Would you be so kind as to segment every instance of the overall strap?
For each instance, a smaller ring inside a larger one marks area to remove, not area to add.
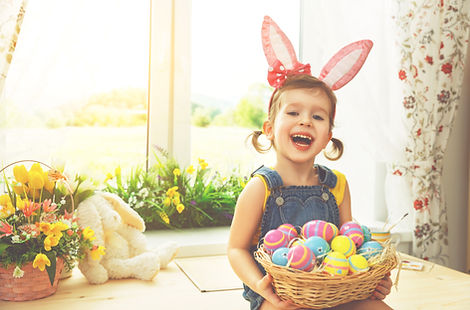
[[[281,176],[274,170],[269,168],[262,165],[262,166],[255,170],[251,175],[251,177],[258,175],[262,176],[266,181],[268,189],[269,190],[275,189],[280,187],[284,184],[283,183]]]
[[[337,182],[337,177],[335,173],[333,171],[326,167],[321,165],[315,165],[318,170],[318,178],[320,183],[330,188],[334,188],[336,186]]]

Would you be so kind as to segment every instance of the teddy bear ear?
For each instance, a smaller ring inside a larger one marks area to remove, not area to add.
[[[146,231],[145,230],[145,223],[139,214],[134,210],[124,201],[117,195],[112,193],[104,192],[100,192],[101,196],[111,203],[115,211],[120,215],[123,222],[133,227],[142,232]]]

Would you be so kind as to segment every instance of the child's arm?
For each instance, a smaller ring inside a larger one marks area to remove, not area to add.
[[[251,179],[247,184],[238,199],[230,231],[228,246],[228,257],[231,265],[234,271],[241,280],[252,289],[268,301],[277,307],[282,308],[288,307],[290,304],[282,300],[273,292],[271,284],[271,278],[268,276],[264,276],[258,268],[250,251],[252,240],[260,224],[263,212],[263,208],[266,190],[264,185],[260,179],[256,177]]]

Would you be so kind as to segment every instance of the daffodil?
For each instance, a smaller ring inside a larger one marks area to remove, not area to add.
[[[187,173],[190,174],[194,173],[195,169],[194,169],[193,165],[190,165],[186,170]]]
[[[167,196],[164,200],[163,204],[165,204],[163,205],[167,207],[170,206],[171,202],[171,199],[168,197]]]
[[[49,193],[53,194],[53,190],[55,185],[55,181],[53,181],[53,179],[49,177],[49,172],[45,172],[43,173],[44,185],[44,189],[46,189]]]
[[[11,200],[8,194],[5,194],[0,196],[0,219],[9,217],[15,213],[15,208],[12,204]]]
[[[28,183],[29,179],[28,177],[28,173],[24,165],[18,165],[14,167],[13,168],[13,173],[16,180],[17,181],[23,184],[24,184]]]
[[[108,172],[105,179],[104,179],[103,183],[105,183],[109,180],[113,179],[114,177],[114,175]]]
[[[16,198],[16,207],[17,209],[22,211],[24,208],[26,204],[26,198],[25,200],[21,199],[21,197],[17,195]]]
[[[203,170],[207,168],[208,166],[208,165],[205,161],[204,159],[200,159],[199,157],[199,164],[201,168],[201,170]]]
[[[181,172],[179,168],[176,168],[173,170],[173,174],[176,176],[180,176],[181,174]]]
[[[86,240],[94,241],[93,240],[97,238],[95,237],[94,236],[94,232],[88,225],[82,232],[83,238]]]
[[[52,233],[52,225],[49,223],[41,222],[39,225],[40,231],[44,233],[46,235],[51,235]]]
[[[178,205],[180,203],[180,199],[179,196],[175,196],[172,200],[172,202],[174,205]]]
[[[46,237],[44,241],[44,248],[46,251],[50,251],[52,248],[53,247],[57,246],[61,238],[56,235],[52,235],[52,234]]]
[[[61,232],[68,229],[69,227],[68,225],[60,221],[55,223],[54,222],[51,226],[51,228],[52,234],[53,234],[57,236],[61,236],[62,234]]]
[[[166,195],[168,197],[172,198],[174,196],[178,189],[178,186],[175,186],[167,190]]]
[[[37,254],[33,262],[33,267],[35,268],[39,268],[40,271],[44,271],[46,265],[51,267],[51,263],[49,259],[45,254],[40,253],[38,254]]]
[[[105,247],[101,246],[95,246],[97,245],[93,246],[92,250],[90,250],[90,255],[93,260],[97,260],[102,256],[106,254],[105,251]]]
[[[183,204],[179,203],[176,208],[177,210],[177,212],[181,214],[182,212],[185,208],[185,206]]]

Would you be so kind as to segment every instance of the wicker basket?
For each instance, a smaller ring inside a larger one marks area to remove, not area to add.
[[[366,272],[358,273],[345,276],[332,276],[321,271],[321,268],[315,268],[312,272],[307,272],[273,264],[269,255],[260,247],[254,254],[255,258],[273,278],[273,285],[277,295],[282,299],[290,301],[301,307],[306,307],[312,309],[319,309],[331,307],[356,300],[362,300],[367,298],[373,293],[379,282],[386,274],[397,266],[398,262],[398,257],[395,249],[391,246],[387,246],[379,257],[371,259],[371,268]]]
[[[10,301],[22,301],[40,299],[54,294],[57,290],[59,277],[64,265],[64,261],[58,257],[56,265],[56,276],[53,285],[51,285],[48,274],[45,270],[41,272],[38,268],[33,268],[32,263],[28,263],[21,268],[24,272],[24,276],[20,278],[13,278],[13,270],[15,269],[15,265],[11,265],[6,269],[0,267],[0,299]]]

